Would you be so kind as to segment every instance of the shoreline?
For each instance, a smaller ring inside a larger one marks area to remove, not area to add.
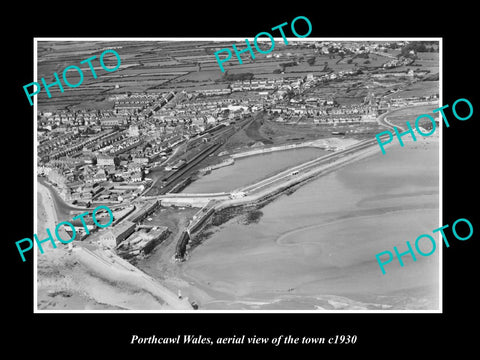
[[[213,229],[232,219],[242,215],[242,210],[258,210],[270,203],[276,200],[283,195],[290,195],[302,187],[321,177],[333,172],[358,161],[374,155],[378,152],[378,148],[372,145],[349,156],[323,165],[318,168],[309,171],[293,180],[288,181],[276,186],[276,190],[262,190],[256,194],[248,195],[244,198],[227,200],[215,204],[213,215],[204,214],[209,217],[200,225],[199,230],[195,230],[192,237],[188,229],[189,239],[180,239],[183,243],[179,245],[182,251],[176,253],[176,257],[181,261],[187,260],[191,251],[209,239],[209,235],[205,236],[205,231]],[[212,225],[212,221],[215,216],[226,217],[226,220],[216,225]],[[291,171],[290,168],[279,173]],[[185,251],[190,244],[189,251]]]
[[[167,276],[160,277],[161,283],[157,280],[159,276],[151,275],[147,275],[168,289],[173,294],[175,288],[181,291],[186,295],[192,294],[192,300],[207,304],[213,303],[230,302],[234,304],[235,300],[226,300],[222,298],[226,293],[214,289],[205,284],[201,285],[193,278],[184,273],[184,266],[181,264],[159,264],[154,266],[146,264],[148,266],[134,267],[139,272],[146,275],[147,273],[140,269],[144,267],[154,271],[148,271],[148,273],[157,273],[155,269],[166,266],[169,270],[163,274]],[[248,208],[257,210],[277,200],[283,195],[289,195],[306,185],[320,178],[325,175],[335,172],[344,167],[371,156],[380,151],[378,147],[372,146],[355,154],[347,159],[343,158],[333,164],[323,165],[321,170],[315,170],[313,177],[311,174],[301,181],[282,190],[278,193],[272,196],[268,196],[258,204],[242,205],[232,205],[236,207]],[[46,213],[46,217],[45,224],[54,224],[57,220],[57,215],[54,202],[49,188],[40,183],[38,190],[41,198],[37,206],[44,206]],[[196,248],[202,245],[220,228],[221,224],[218,226],[202,226],[202,229],[196,233],[195,238],[203,233],[213,229],[214,230],[210,233],[197,244],[193,244],[192,248]],[[105,302],[101,305],[86,305],[84,309],[100,306],[100,309],[118,309],[118,302],[112,301],[109,305]],[[46,254],[53,253],[60,255],[60,248],[55,251],[48,249],[43,255],[39,255],[45,264],[47,258]],[[235,215],[226,221],[241,217],[245,211],[234,210]],[[166,262],[171,257],[167,254],[161,254],[160,261]],[[116,296],[121,296],[122,288],[118,286],[113,286],[116,292]],[[428,145],[432,141],[438,141],[438,138],[422,138]],[[256,291],[260,296],[260,293],[270,293],[270,291]],[[101,255],[107,255],[106,251],[100,250]],[[418,146],[424,142],[417,141],[418,144],[413,145]],[[212,296],[212,294],[218,293],[219,297]],[[86,301],[95,301],[93,297]],[[177,234],[173,242],[175,242],[179,234]],[[239,304],[246,301],[238,300]],[[275,296],[272,301],[275,302],[277,298]],[[36,291],[40,293],[40,286]],[[128,299],[128,293],[124,296]],[[224,209],[228,211],[231,207]],[[107,293],[112,290],[105,290]],[[50,201],[50,205],[45,203]],[[125,309],[129,307],[119,307]]]
[[[243,230],[239,221],[242,211],[219,226],[208,226],[203,230],[206,234],[191,253],[187,262],[181,264],[181,279],[191,283],[192,288],[205,292],[204,301],[199,302],[200,309],[209,309],[248,310],[277,308],[282,310],[295,309],[299,306],[306,306],[306,303],[315,298],[313,291],[318,285],[320,290],[333,286],[335,282],[329,281],[325,283],[322,279],[325,275],[302,280],[306,275],[299,275],[300,287],[292,292],[285,286],[276,287],[277,280],[271,279],[272,274],[266,275],[270,285],[264,287],[259,284],[263,281],[252,277],[251,268],[262,269],[257,263],[266,261],[266,274],[278,266],[272,267],[271,262],[279,256],[277,252],[270,252],[271,235],[264,239],[266,243],[257,244],[254,238],[257,232],[269,234],[262,230]],[[346,285],[345,291],[320,292],[320,297],[336,296],[350,299],[351,304],[339,309],[356,309],[355,301],[369,300],[379,297],[372,303],[382,304],[390,310],[409,309],[431,309],[438,306],[438,296],[435,292],[438,286],[438,277],[427,277],[419,282],[418,288],[412,287],[413,280],[398,289],[389,286],[383,291],[381,286],[376,286],[378,293],[372,292],[373,297],[367,295],[376,288],[373,286],[369,293],[356,292]],[[438,220],[437,193],[430,190],[428,184],[424,194],[419,192],[413,195],[408,191],[402,196],[393,190],[390,197],[379,198],[388,201],[383,203],[374,197],[375,189],[368,198],[362,199],[360,203],[365,206],[365,212],[353,210],[348,219],[335,219],[339,223],[364,217],[371,211],[370,220],[375,222],[375,218],[382,216],[388,207],[398,207],[388,211],[389,217],[394,218],[399,214],[417,214],[417,219],[424,213],[429,222]],[[328,229],[335,221],[326,221],[325,214],[321,224],[299,225],[301,227],[288,230],[280,236],[289,243],[288,235],[299,236],[305,229],[325,227],[329,230],[321,233],[331,233],[333,227]],[[439,142],[438,136],[424,141],[410,142],[404,146],[410,147],[409,153],[403,155],[407,160],[412,153],[422,149],[435,148]],[[314,245],[308,243],[310,236],[306,230],[303,241],[308,241],[288,248],[295,253],[304,251]],[[374,254],[384,249],[385,244],[378,243],[369,250]],[[340,276],[339,285],[350,280],[339,267],[338,274]],[[404,274],[400,273],[401,277],[411,278],[415,268],[411,267]],[[324,265],[328,275],[333,269],[329,268],[328,256]],[[245,304],[250,301],[266,303],[259,306]],[[369,276],[366,272],[364,276],[351,275],[356,279],[365,279]],[[349,250],[345,255],[355,260],[355,254]],[[293,255],[293,259],[287,260],[294,263],[300,259]],[[252,264],[251,256],[260,256]],[[434,151],[430,155],[438,158],[438,152]],[[330,173],[340,170],[343,166],[334,168]],[[434,267],[427,268],[435,272],[441,270]],[[272,221],[271,215],[266,218],[267,224]],[[231,254],[237,254],[238,265]],[[306,180],[299,188],[310,183]],[[226,243],[217,241],[225,237]],[[424,261],[419,266],[429,266]],[[397,144],[398,151],[405,151]],[[323,175],[314,177],[317,181]],[[438,181],[431,186],[438,187]],[[367,248],[361,248],[364,255]],[[279,285],[286,282],[279,279]],[[429,261],[438,261],[432,257]],[[298,281],[292,276],[291,281]],[[273,199],[279,201],[281,197]],[[229,263],[228,269],[224,267]],[[254,224],[253,229],[258,229]],[[396,167],[395,162],[391,166]],[[438,172],[432,174],[438,176]],[[297,271],[293,268],[293,274]],[[241,235],[245,231],[245,236]]]
[[[180,298],[159,281],[115,254],[91,244],[75,241],[67,245],[56,242],[57,248],[45,247],[43,254],[37,253],[37,260],[34,268],[36,280],[36,290],[34,287],[34,308],[35,312],[70,310],[86,311],[91,310],[144,310],[148,309],[167,310],[175,309],[180,310],[193,310],[187,298]],[[46,235],[45,228],[54,229],[58,220],[53,197],[49,188],[40,183],[36,189],[39,194],[37,206],[39,209],[37,217],[38,225],[44,224],[43,231]]]
[[[54,229],[56,223],[58,222],[58,218],[57,209],[55,208],[55,204],[50,191],[43,183],[37,182],[37,190],[41,195],[41,201],[36,205],[40,205],[46,212],[45,222],[50,226],[46,226],[49,228],[53,227]],[[49,200],[47,205],[47,199]]]

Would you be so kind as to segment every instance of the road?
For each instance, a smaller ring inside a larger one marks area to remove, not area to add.
[[[252,195],[261,191],[266,188],[272,187],[281,186],[283,182],[295,179],[299,179],[299,181],[303,181],[303,175],[313,175],[327,165],[332,164],[343,157],[354,154],[359,151],[374,145],[376,145],[376,139],[371,139],[356,144],[344,150],[338,151],[291,168],[284,171],[269,178],[263,180],[251,185],[239,189],[237,190],[243,192],[248,195]]]
[[[290,168],[270,177],[257,182],[231,191],[232,192],[242,192],[246,195],[255,195],[256,193],[263,192],[270,187],[275,187],[281,185],[285,180],[289,182],[296,179],[303,182],[302,177],[305,175],[312,175],[321,168],[338,160],[346,156],[354,154],[361,150],[377,144],[376,139],[371,139],[360,142],[346,149],[338,151]],[[151,199],[175,201],[175,199],[182,200],[195,199],[199,199],[223,201],[229,199],[229,193],[222,192],[218,193],[198,194],[180,193],[151,196],[141,196],[142,201]],[[299,172],[295,175],[292,175],[293,172]]]
[[[400,109],[394,109],[396,110],[389,111],[385,113],[378,116],[376,120],[378,124],[385,127],[390,130],[394,130],[394,127],[397,127],[402,132],[406,130],[402,127],[391,123],[387,120],[387,115],[389,115],[393,112]]]
[[[71,211],[92,211],[92,209],[78,206],[72,205],[64,201],[60,196],[54,187],[49,184],[44,178],[37,177],[37,181],[44,186],[48,190],[51,195],[51,199],[53,200],[53,204],[56,211],[57,220],[63,221],[71,218]]]
[[[398,128],[400,132],[403,132],[407,130],[403,126],[396,124],[392,124],[392,123],[388,121],[388,116],[397,111],[404,110],[410,108],[414,108],[418,106],[422,106],[426,104],[421,104],[419,105],[410,105],[394,109],[382,114],[376,119],[378,124],[387,128],[391,130],[394,130],[394,126]],[[437,105],[439,104],[435,102],[427,103],[433,105]]]
[[[210,201],[192,222],[183,232],[185,236],[180,236],[180,241],[177,245],[176,254],[176,259],[185,259],[186,247],[191,238],[190,234],[196,230],[198,224],[202,224],[207,218],[215,212],[229,207],[253,204],[275,195],[291,187],[325,172],[333,170],[354,160],[360,156],[367,155],[374,151],[378,151],[376,139],[373,139],[360,142],[344,150],[338,151],[291,168],[287,170],[251,185],[246,186],[233,191],[244,194],[236,198],[231,198],[218,194],[210,194]],[[193,200],[205,194],[175,194],[181,196],[185,199],[189,198]]]
[[[146,194],[154,188],[158,189],[156,193],[164,194],[169,192],[178,184],[190,176],[195,172],[202,161],[216,153],[225,142],[228,137],[232,136],[253,121],[254,121],[260,112],[258,111],[247,118],[240,119],[235,125],[226,126],[225,128],[214,132],[214,135],[209,139],[210,147],[204,149],[191,158],[184,167],[161,176],[154,180],[153,184],[143,191],[142,195]],[[203,136],[203,135],[192,140],[196,141]],[[162,181],[166,179],[166,185]],[[172,155],[169,159],[173,158],[173,153]]]

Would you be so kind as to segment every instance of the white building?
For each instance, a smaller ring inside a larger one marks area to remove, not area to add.
[[[128,136],[131,137],[136,137],[140,135],[140,134],[139,130],[138,125],[130,125],[128,131]]]

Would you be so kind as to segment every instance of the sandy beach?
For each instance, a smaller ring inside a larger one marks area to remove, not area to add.
[[[185,263],[172,263],[175,240],[171,239],[158,247],[152,256],[142,261],[141,268],[158,281],[144,283],[144,272],[123,277],[124,268],[111,267],[115,261],[104,252],[89,246],[97,255],[82,251],[69,251],[62,245],[38,255],[38,308],[46,310],[116,310],[120,309],[157,310],[187,307],[175,301],[175,295],[179,288],[183,296],[199,304],[200,309],[254,310],[258,309],[355,310],[437,309],[438,305],[438,253],[414,262],[407,258],[405,268],[393,262],[388,266],[388,276],[382,276],[374,255],[414,239],[420,234],[429,232],[438,226],[438,138],[431,138],[403,147],[391,147],[387,156],[377,154],[363,158],[305,184],[292,194],[281,196],[261,209],[263,214],[259,222],[246,225],[239,216],[218,227],[211,228],[207,240],[195,249]],[[38,234],[45,234],[45,227],[53,228],[58,220],[49,189],[38,184]],[[171,305],[166,304],[165,299],[170,299]]]
[[[406,266],[402,268],[396,260],[387,269],[388,275],[382,275],[374,255],[385,250],[393,250],[393,245],[403,249],[406,240],[414,241],[419,234],[428,233],[439,226],[438,138],[430,138],[404,147],[391,147],[387,156],[376,155],[361,160],[315,180],[299,189],[290,196],[283,196],[263,208],[263,216],[258,224],[244,225],[236,218],[216,228],[208,240],[194,250],[187,262],[181,265],[183,278],[207,294],[199,306],[208,309],[418,309],[434,310],[438,308],[438,251],[429,257],[419,257],[415,263],[411,258],[405,260]]]
[[[68,245],[64,245],[57,242],[57,249],[46,244],[43,255],[38,249],[37,260],[37,310],[138,310],[191,309],[188,298],[178,299],[176,293],[172,292],[156,281],[113,254],[109,253],[90,245],[91,251],[82,249],[84,244],[74,243],[73,251],[68,251]],[[46,237],[46,228],[55,229],[57,221],[57,216],[50,192],[45,186],[38,184],[38,224],[37,233],[40,239]]]

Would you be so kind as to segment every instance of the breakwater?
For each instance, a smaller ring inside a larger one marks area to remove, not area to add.
[[[269,187],[265,186],[250,189],[247,193],[243,192],[244,196],[220,200],[212,200],[199,211],[181,236],[177,244],[175,258],[178,261],[184,261],[187,253],[187,247],[198,233],[210,222],[213,216],[229,208],[238,208],[243,210],[247,207],[260,207],[273,200],[280,195],[286,192],[292,192],[305,183],[321,175],[324,175],[350,163],[364,157],[370,156],[378,150],[372,146],[373,141],[368,141],[338,156],[336,160],[330,159],[331,155],[327,156],[329,159],[323,166],[305,169],[303,173],[288,177],[283,180],[279,178],[279,182],[271,183]],[[309,161],[309,166],[313,165]]]

